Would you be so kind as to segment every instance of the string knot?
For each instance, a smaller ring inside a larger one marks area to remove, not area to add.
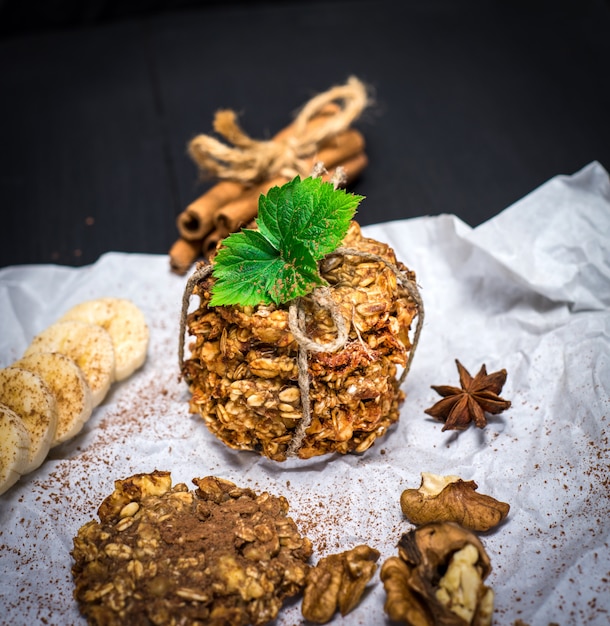
[[[213,128],[225,141],[203,134],[196,136],[189,144],[189,153],[202,171],[218,179],[231,180],[247,184],[260,182],[265,179],[281,175],[291,179],[296,175],[306,176],[308,172],[307,158],[313,155],[329,140],[347,129],[369,103],[365,85],[355,77],[350,77],[344,85],[336,86],[316,96],[306,103],[289,128],[290,132],[270,140],[254,140],[238,125],[236,112],[229,110],[220,110],[215,115]],[[318,118],[320,123],[310,124],[312,118]]]

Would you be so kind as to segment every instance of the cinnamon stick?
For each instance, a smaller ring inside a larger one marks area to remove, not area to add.
[[[348,130],[336,137],[323,148],[318,154],[307,159],[307,166],[310,171],[313,167],[315,161],[322,161],[328,171],[349,162],[349,167],[345,167],[349,182],[353,181],[366,165],[366,158],[363,151],[364,147],[364,140],[361,134],[355,130]],[[213,217],[214,224],[218,229],[234,232],[256,217],[258,209],[258,200],[261,194],[265,194],[271,188],[288,182],[289,178],[280,176],[264,182],[254,187],[235,200],[227,203],[218,209]],[[357,156],[358,160],[354,161]]]
[[[178,274],[183,275],[187,272],[193,263],[198,259],[202,252],[202,240],[188,240],[180,238],[171,246],[169,253],[171,270]]]
[[[360,153],[345,161],[337,166],[341,166],[345,170],[346,176],[346,185],[349,185],[355,181],[368,164],[368,156],[363,152]]]
[[[260,195],[265,193],[272,187],[281,185],[289,180],[285,177],[278,177],[256,186],[236,200],[228,203],[217,211],[214,216],[214,223],[217,229],[222,231],[235,232],[250,222],[256,217],[258,210],[258,203]]]
[[[319,151],[307,160],[310,161],[308,171],[313,167],[314,162],[320,161],[323,162],[327,170],[333,169],[342,163],[346,160],[363,151],[365,147],[365,141],[363,135],[355,129],[349,129],[337,135],[320,147]]]
[[[367,165],[363,135],[348,126],[368,102],[362,84],[354,78],[344,87],[337,87],[310,100],[291,124],[281,130],[269,141],[258,141],[251,138],[239,127],[236,114],[230,110],[216,112],[213,129],[234,147],[206,135],[199,135],[189,142],[189,154],[201,170],[216,176],[219,181],[205,193],[190,204],[177,218],[176,222],[180,236],[170,251],[170,263],[173,270],[183,274],[199,255],[209,258],[216,253],[219,242],[231,233],[252,224],[257,215],[259,198],[272,187],[286,183],[298,173],[313,172],[314,164],[321,163],[326,171],[322,178],[342,187],[352,182]],[[336,99],[343,99],[344,107],[337,105]],[[343,174],[337,178],[339,165]]]
[[[218,246],[218,244],[228,235],[226,235],[218,229],[213,229],[203,241],[202,246],[202,253],[203,257],[211,261]]]
[[[230,202],[238,200],[245,194],[248,196],[253,187],[236,181],[225,180],[217,183],[201,196],[189,205],[178,216],[176,222],[179,233],[182,238],[188,240],[195,240],[205,238],[214,228],[213,216],[221,207]],[[318,115],[309,121],[308,127],[314,128],[323,123],[328,117],[336,114],[339,109],[338,105],[334,103],[329,103],[322,108]],[[294,122],[282,129],[273,137],[273,141],[286,141],[294,132]],[[197,145],[195,137],[190,147],[191,156],[196,160]],[[256,197],[265,191],[273,185],[269,185],[266,189],[258,192]],[[223,117],[219,116],[216,122],[222,124]],[[282,182],[286,182],[289,178],[285,178]]]
[[[241,183],[230,181],[220,181],[189,205],[177,218],[177,226],[179,233],[183,239],[194,241],[203,239],[214,228],[213,216],[216,211],[227,203],[235,200],[244,194],[245,186]]]
[[[220,242],[232,232],[236,232],[241,228],[254,228],[256,224],[254,220],[258,211],[258,199],[261,193],[266,193],[272,186],[284,184],[288,179],[280,177],[272,180],[251,190],[235,202],[231,202],[218,211],[215,216],[215,224],[211,231],[205,236],[198,249],[197,256],[202,255],[206,259],[211,260],[215,253]],[[350,184],[357,178],[367,165],[368,159],[364,151],[336,165],[345,169],[346,179],[346,185]],[[330,170],[321,177],[328,182],[334,172]],[[184,240],[179,240],[173,246],[177,247],[179,242],[190,243]],[[196,261],[196,256],[191,262]]]

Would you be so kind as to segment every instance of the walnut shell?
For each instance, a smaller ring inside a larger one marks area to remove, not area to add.
[[[380,555],[379,551],[366,545],[360,545],[350,550],[322,558],[316,566],[309,569],[303,594],[302,613],[307,620],[315,623],[324,624],[331,620],[338,609],[342,616],[346,615],[358,605],[367,584],[377,569],[376,562]]]
[[[416,525],[445,521],[456,522],[465,528],[479,532],[486,531],[496,526],[507,516],[511,505],[497,500],[490,496],[482,494],[476,492],[477,484],[473,481],[465,481],[456,476],[440,476],[423,472],[421,486],[417,489],[406,489],[401,495],[400,502],[403,513],[410,522]]]
[[[399,557],[391,557],[383,564],[380,574],[387,596],[384,608],[392,620],[403,622],[412,626],[490,626],[493,610],[493,590],[483,584],[491,570],[490,560],[481,542],[474,533],[452,522],[426,524],[403,535],[399,543]]]

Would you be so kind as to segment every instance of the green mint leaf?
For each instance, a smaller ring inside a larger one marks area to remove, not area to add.
[[[212,290],[211,306],[237,304],[254,306],[263,303],[281,303],[309,293],[314,287],[324,283],[317,270],[317,264],[305,246],[297,245],[283,257],[280,253],[260,232],[252,230],[244,230],[226,237],[223,247],[218,251],[215,261],[214,274],[216,281]]]
[[[268,292],[269,269],[282,264],[277,249],[259,232],[252,230],[244,230],[238,233],[234,233],[225,239],[215,258],[213,274],[216,279],[212,292],[211,305],[216,306],[235,304],[252,305],[271,302]]]
[[[319,274],[317,262],[337,247],[345,237],[351,220],[362,197],[334,189],[333,185],[318,179],[307,178],[302,180],[298,176],[281,187],[275,187],[259,198],[258,230],[245,230],[229,235],[216,255],[213,272],[215,278],[210,305],[215,306],[238,304],[245,306],[271,303],[280,304],[309,293],[317,286],[326,283]]]
[[[260,231],[281,250],[292,247],[297,240],[307,246],[315,259],[319,260],[329,253],[335,250],[344,238],[357,206],[363,197],[334,188],[332,184],[324,181],[320,178],[308,178],[301,180],[298,176],[281,187],[275,187],[269,190],[266,196],[260,196],[257,223]]]
[[[307,247],[301,244],[297,244],[291,249],[285,250],[282,259],[282,266],[268,283],[268,292],[272,301],[276,304],[286,302],[305,295],[318,286],[326,283],[319,273],[316,260],[312,256]]]
[[[271,188],[267,191],[267,195],[260,195],[258,203],[258,214],[256,220],[257,227],[262,234],[279,249],[282,241],[282,228],[278,221],[278,217],[284,209],[291,194],[290,189],[292,183],[290,182],[281,187],[276,186]]]

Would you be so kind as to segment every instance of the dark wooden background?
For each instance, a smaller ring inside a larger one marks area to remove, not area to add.
[[[29,263],[89,264],[109,250],[166,253],[177,236],[175,220],[180,211],[207,188],[186,153],[187,141],[196,134],[210,132],[214,112],[220,108],[235,108],[246,131],[255,138],[267,138],[286,125],[308,98],[355,75],[371,87],[376,102],[356,124],[365,135],[370,164],[352,190],[367,196],[357,216],[362,224],[452,212],[473,226],[488,219],[554,175],[572,173],[595,159],[610,170],[610,2],[606,0],[359,0],[226,2],[0,0],[0,266]]]

